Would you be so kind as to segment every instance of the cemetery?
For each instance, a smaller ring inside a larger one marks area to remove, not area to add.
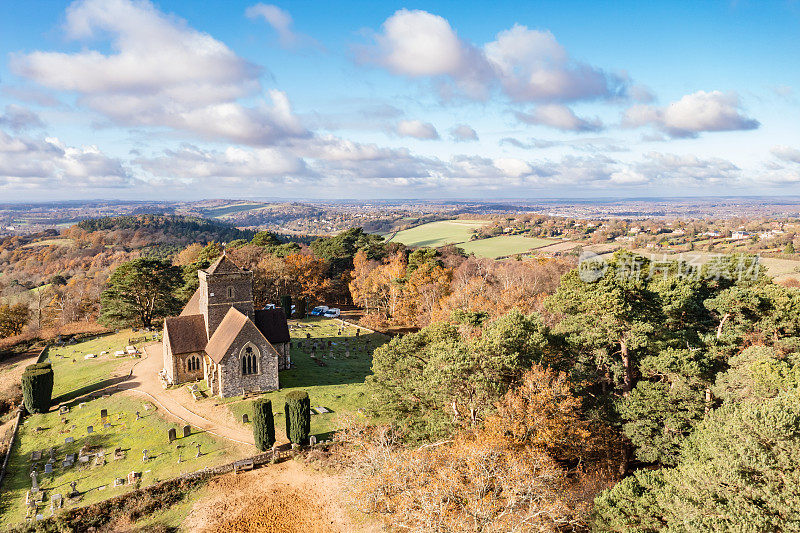
[[[52,347],[48,355],[55,375],[50,412],[30,414],[23,418],[12,450],[0,497],[0,529],[27,519],[44,518],[59,510],[89,504],[192,471],[229,462],[253,452],[185,425],[168,421],[154,404],[144,397],[125,392],[125,377],[136,362],[137,350],[126,350],[125,356],[117,357],[114,352],[130,345],[131,330],[127,330],[80,343]],[[86,360],[85,354],[100,354]]]

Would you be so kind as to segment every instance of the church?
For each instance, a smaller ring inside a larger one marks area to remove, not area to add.
[[[198,271],[199,286],[179,316],[165,319],[163,333],[163,375],[168,384],[178,384],[204,379],[212,394],[224,397],[237,396],[252,391],[266,391],[279,389],[278,371],[290,368],[290,336],[287,320],[282,308],[255,310],[252,292],[253,273],[241,269],[224,254],[206,269]]]

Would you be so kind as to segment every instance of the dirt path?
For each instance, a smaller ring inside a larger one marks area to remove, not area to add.
[[[201,497],[195,502],[188,516],[181,525],[181,531],[208,533],[259,533],[263,532],[302,533],[342,533],[355,531],[376,533],[382,530],[377,522],[357,514],[345,504],[345,483],[340,477],[315,470],[296,461],[291,460],[275,465],[269,465],[250,472],[221,476],[211,481]]]
[[[131,369],[130,386],[124,388],[124,392],[146,396],[155,403],[168,415],[215,435],[240,444],[254,446],[254,439],[251,431],[220,423],[191,410],[175,399],[174,395],[162,387],[158,375],[163,366],[160,343],[144,347],[142,359]]]
[[[15,389],[19,389],[23,372],[27,366],[36,362],[38,352],[28,352],[10,357],[0,361],[0,398],[4,398],[13,393]]]

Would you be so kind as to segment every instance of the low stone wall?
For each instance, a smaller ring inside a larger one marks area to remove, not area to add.
[[[0,489],[2,489],[2,483],[5,477],[12,450],[16,439],[23,415],[24,408],[20,405],[16,419],[8,445],[5,456],[3,460],[2,467],[0,467]]]

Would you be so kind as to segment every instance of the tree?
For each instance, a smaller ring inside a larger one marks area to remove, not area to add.
[[[290,442],[298,444],[307,444],[310,433],[310,420],[311,416],[310,405],[310,400],[307,392],[301,391],[292,391],[286,395],[285,405],[286,435]]]
[[[27,367],[22,376],[22,382],[23,402],[28,413],[45,413],[49,410],[52,398],[54,379],[53,371],[50,363],[36,363]]]
[[[281,298],[281,307],[283,308],[285,316],[290,319],[292,315],[292,297],[289,295],[282,295]]]
[[[183,281],[180,268],[165,261],[153,259],[135,259],[118,266],[109,279],[101,295],[101,321],[108,325],[126,325],[137,324],[143,327],[151,327],[154,320],[176,314],[180,311],[181,301],[175,296]]]
[[[254,401],[252,405],[254,412],[252,425],[255,443],[257,448],[263,452],[271,448],[275,442],[275,434],[274,419],[271,400],[262,398]]]
[[[281,240],[273,233],[268,231],[262,231],[257,233],[250,242],[254,245],[265,247],[269,247],[278,246],[282,244]]]
[[[27,322],[30,314],[29,308],[23,303],[18,303],[13,305],[0,305],[0,337],[6,337],[20,334]]]

